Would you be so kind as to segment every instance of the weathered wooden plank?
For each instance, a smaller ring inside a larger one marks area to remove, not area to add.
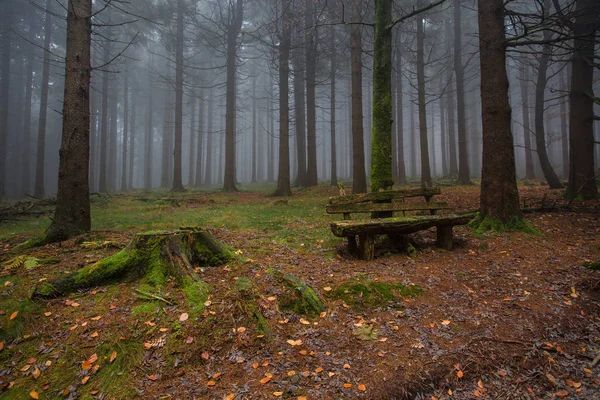
[[[387,191],[373,193],[369,193],[344,196],[330,197],[329,202],[331,204],[342,204],[359,203],[375,201],[398,199],[413,197],[429,197],[441,194],[440,188],[413,188],[415,189],[410,189]]]
[[[416,203],[367,203],[336,204],[327,206],[325,211],[329,214],[364,213],[368,213],[380,211],[411,211],[434,210],[448,209],[448,204],[444,202]]]
[[[447,215],[416,216],[406,217],[398,217],[383,219],[376,219],[357,221],[336,221],[330,223],[330,227],[334,235],[340,237],[346,237],[361,234],[405,234],[412,233],[432,227],[439,226],[450,225],[450,226],[467,224],[472,218],[472,216],[464,216],[453,214]]]

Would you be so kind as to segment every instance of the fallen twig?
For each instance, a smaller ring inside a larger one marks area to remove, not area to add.
[[[173,303],[159,296],[149,293],[143,291],[138,289],[134,289],[134,291],[144,296],[152,298],[157,300],[162,301],[170,305],[174,305]]]

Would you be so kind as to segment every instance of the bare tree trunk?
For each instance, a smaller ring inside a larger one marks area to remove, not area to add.
[[[547,83],[547,70],[548,64],[551,54],[550,44],[543,44],[542,53],[539,58],[539,63],[535,97],[535,119],[536,143],[537,153],[544,176],[548,182],[550,189],[558,189],[563,187],[558,177],[552,167],[547,153],[545,136],[544,121],[545,97],[545,91]],[[547,28],[542,35],[545,42],[551,40],[551,33]],[[546,15],[550,4],[550,0],[544,0],[544,10]]]
[[[417,79],[418,101],[419,117],[421,172],[421,186],[432,186],[428,143],[427,120],[425,90],[425,73],[424,50],[424,30],[422,18],[417,18]],[[417,4],[420,5],[419,1]]]
[[[202,185],[203,169],[203,148],[204,126],[204,105],[205,101],[203,88],[201,88],[199,93],[198,116],[198,131],[197,146],[195,163],[196,169],[194,186],[198,187]]]
[[[57,204],[53,220],[48,230],[46,238],[49,241],[58,241],[89,230],[91,226],[88,179],[89,157],[89,134],[90,130],[89,97],[91,67],[90,62],[92,0],[72,0],[68,3],[67,26],[67,45],[65,63],[65,88],[64,92],[62,142],[60,150],[60,160],[58,181]]]
[[[118,110],[118,102],[115,95],[114,98],[110,99],[110,134],[108,146],[108,161],[107,184],[107,189],[114,192],[117,188],[117,152]]]
[[[31,187],[31,153],[31,123],[32,95],[34,52],[35,47],[30,44],[27,48],[25,57],[27,61],[25,89],[25,94],[23,136],[23,142],[20,155],[21,161],[22,179],[21,177],[22,188],[21,195],[30,193]],[[29,25],[28,38],[32,43],[37,35],[36,20],[32,18]]]
[[[353,181],[352,194],[366,193],[367,187],[365,164],[363,121],[362,98],[362,48],[361,25],[354,24],[350,27],[351,31],[351,104],[352,138],[351,144],[352,148],[352,177]],[[353,0],[353,22],[359,22],[361,17],[361,0]]]
[[[480,55],[482,120],[483,126],[483,159],[480,204],[481,227],[485,228],[485,219],[496,220],[505,225],[511,225],[521,218],[521,213],[516,178],[513,139],[511,129],[511,109],[508,98],[509,86],[505,63],[506,59],[504,24],[504,0],[478,0],[479,25],[480,35],[479,41]]]
[[[177,0],[177,15],[176,19],[177,29],[176,57],[175,98],[175,123],[174,142],[173,175],[172,192],[180,192],[185,190],[183,185],[182,170],[182,165],[183,161],[182,156],[183,120],[183,86],[184,82],[183,71],[183,60],[184,40],[184,23],[183,16],[185,9],[184,0]]]
[[[446,121],[445,117],[446,113],[445,106],[445,101],[446,97],[443,93],[443,89],[440,90],[441,96],[439,100],[440,120],[440,138],[441,154],[442,174],[443,178],[448,176],[448,169],[446,137]]]
[[[567,129],[568,113],[567,108],[568,98],[566,97],[561,99],[560,106],[561,132],[562,167],[562,178],[568,178],[569,174],[569,152],[568,145],[569,147],[568,127]],[[568,69],[566,68],[558,74],[560,90],[564,93],[569,92],[569,88],[566,83],[565,74],[568,78]]]
[[[446,97],[447,105],[448,127],[448,145],[449,149],[448,153],[449,159],[449,176],[452,178],[458,178],[458,167],[456,150],[457,150],[456,142],[455,119],[455,95],[453,81],[453,72],[451,68],[447,69],[448,90],[448,94]],[[448,38],[452,37],[451,27],[449,23],[446,23],[446,34]]]
[[[331,35],[330,42],[330,52],[331,56],[330,71],[330,140],[331,176],[331,180],[330,182],[331,186],[337,186],[337,156],[336,149],[337,151],[336,136],[336,74],[337,70],[336,35],[336,29],[335,25],[331,25],[330,30]]]
[[[282,31],[279,47],[279,105],[280,111],[279,134],[279,163],[277,183],[277,187],[274,193],[275,196],[291,196],[289,151],[289,59],[291,36],[291,23],[289,14],[287,0],[283,6]]]
[[[253,77],[252,90],[252,144],[251,167],[251,183],[257,183],[257,119],[257,109],[256,86],[256,82],[257,76]]]
[[[189,153],[188,170],[188,179],[187,184],[192,187],[195,183],[196,157],[195,153],[196,151],[196,136],[195,132],[196,126],[196,117],[195,96],[192,95],[190,105],[191,112],[190,127]]]
[[[402,56],[398,47],[396,63],[396,96],[397,100],[396,111],[396,125],[397,147],[397,165],[398,185],[407,185],[406,172],[406,165],[404,149],[404,121],[403,104],[404,104],[402,76]]]
[[[132,103],[131,120],[129,138],[129,157],[128,180],[128,189],[134,189],[134,180],[135,142],[136,120],[137,98],[134,96],[135,90],[131,90]]]
[[[129,82],[128,75],[126,72],[124,75],[124,93],[123,116],[123,141],[122,158],[121,181],[121,191],[128,191],[127,178],[128,152],[128,139],[129,117]]]
[[[98,120],[97,99],[97,95],[96,91],[91,91],[90,94],[91,99],[90,100],[90,174],[89,181],[90,189],[92,192],[97,190],[97,183],[98,173],[97,162],[99,153],[98,148],[98,143],[97,126]],[[94,83],[98,82],[94,79]]]
[[[153,83],[149,74],[148,76],[148,89],[149,93],[148,98],[148,103],[146,123],[145,152],[144,163],[145,163],[144,172],[144,189],[150,190],[152,186],[152,174],[153,142],[153,135],[154,131],[153,120]]]
[[[235,108],[236,86],[237,54],[237,40],[243,21],[243,0],[236,0],[235,9],[232,3],[229,8],[229,24],[227,32],[227,77],[226,108],[225,158],[225,166],[223,188],[224,191],[238,191],[236,184],[236,162],[235,157],[236,135],[235,128],[236,112]]]
[[[205,172],[204,185],[210,185],[213,183],[212,176],[212,155],[214,151],[213,136],[213,101],[212,97],[213,91],[210,89],[207,98],[208,105],[207,110],[207,127],[206,134],[207,138],[206,149],[206,157]]]
[[[5,22],[0,25],[0,31],[2,35],[0,38],[1,51],[0,66],[0,156],[0,198],[6,194],[6,167],[8,132],[9,102],[10,77],[11,73],[10,62],[11,64],[11,47],[12,45],[10,35],[12,11],[12,3],[8,0],[3,6],[3,13],[7,13],[0,20]],[[42,191],[41,195],[43,195],[43,186]],[[48,20],[48,12],[46,17]]]
[[[107,174],[108,168],[107,164],[108,160],[108,142],[109,132],[108,109],[109,77],[109,72],[107,68],[105,68],[102,73],[102,104],[101,111],[100,134],[100,146],[99,179],[99,186],[98,190],[105,193],[108,189]],[[103,45],[103,64],[107,64],[110,60],[110,41],[106,41]]]
[[[458,184],[470,184],[470,175],[468,161],[468,145],[466,127],[465,95],[464,92],[465,85],[464,80],[464,67],[462,63],[462,29],[461,6],[460,0],[455,0],[454,11],[454,67],[456,78],[457,110],[458,132]]]
[[[164,92],[164,101],[163,124],[162,142],[161,163],[161,182],[160,187],[165,188],[169,187],[169,167],[171,151],[170,146],[170,130],[172,111],[171,95],[170,84],[166,82]],[[167,81],[170,81],[170,64],[167,67],[168,72],[167,77]]]
[[[314,0],[305,0],[306,8],[306,24],[307,30],[305,43],[306,57],[307,63],[306,63],[307,127],[307,159],[306,182],[306,186],[317,186],[318,180],[316,142],[316,73],[317,63],[318,31],[314,26]]]
[[[296,34],[293,39],[294,45],[292,52],[293,80],[294,104],[295,125],[296,147],[296,177],[293,185],[302,187],[306,186],[307,182],[306,167],[307,160],[306,138],[306,127],[305,78],[306,66],[303,51],[303,46],[299,45],[300,42]]]
[[[275,181],[274,173],[275,167],[275,150],[274,113],[274,106],[272,86],[270,83],[269,98],[269,112],[268,116],[269,124],[269,134],[267,140],[268,151],[267,176],[267,182],[271,183]]]
[[[52,17],[51,4],[51,0],[46,0],[46,11],[44,29],[44,57],[42,73],[42,79],[40,97],[40,107],[38,123],[37,152],[36,150],[36,173],[34,191],[34,197],[40,198],[45,195],[45,150],[48,100],[49,82],[50,56],[50,47],[52,31]],[[7,110],[9,105],[5,107],[0,107],[0,109]],[[2,82],[6,81],[2,78]],[[5,148],[5,145],[0,147]]]
[[[530,124],[529,101],[528,84],[529,76],[526,58],[522,55],[521,60],[520,78],[519,76],[521,96],[524,141],[525,159],[525,177],[528,179],[534,179],[535,175],[531,144],[531,131]]]

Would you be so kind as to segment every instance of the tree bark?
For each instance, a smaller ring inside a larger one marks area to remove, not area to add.
[[[417,20],[417,81],[418,99],[420,142],[421,176],[421,185],[430,187],[432,184],[430,164],[427,125],[427,117],[425,91],[425,72],[424,49],[424,34],[423,19],[418,17]],[[417,6],[420,7],[420,1]]]
[[[46,0],[46,11],[44,27],[44,58],[42,70],[42,78],[40,96],[40,106],[38,122],[38,130],[36,150],[36,171],[34,189],[34,197],[41,198],[45,195],[45,158],[46,136],[47,115],[49,84],[50,54],[50,47],[52,31],[52,21],[51,0]],[[8,109],[1,106],[0,109]]]
[[[569,136],[569,179],[566,196],[572,199],[580,195],[584,199],[594,199],[598,197],[594,161],[594,103],[592,98],[594,82],[594,67],[592,63],[594,59],[595,49],[594,37],[599,27],[598,16],[600,5],[596,0],[576,0],[575,22],[573,26],[574,42],[574,50],[572,58],[571,88],[570,101],[569,126],[570,131]]]
[[[480,204],[480,217],[482,221],[487,218],[497,220],[502,224],[509,225],[522,218],[519,202],[519,197],[516,180],[513,140],[511,129],[511,109],[508,96],[509,90],[509,84],[505,66],[506,56],[504,25],[504,0],[478,0],[479,40],[480,56],[482,117],[483,133],[483,159]]]
[[[206,146],[206,157],[205,172],[204,185],[210,185],[213,183],[212,176],[212,155],[214,150],[213,137],[213,101],[212,96],[213,92],[211,88],[208,93],[207,98],[208,105],[207,110],[207,126],[206,135],[207,139]]]
[[[449,159],[449,176],[452,178],[458,178],[457,148],[456,143],[456,134],[455,127],[456,129],[455,110],[455,92],[453,82],[453,64],[452,68],[448,67],[447,71],[448,89],[449,93],[446,97],[447,104],[448,128],[448,145],[449,149],[448,153]],[[446,23],[446,34],[448,38],[452,37],[451,27],[449,23]]]
[[[280,110],[279,133],[279,161],[277,186],[273,196],[291,196],[289,151],[289,59],[291,36],[291,23],[288,8],[288,1],[284,1],[282,21],[282,32],[279,47],[279,106]]]
[[[367,190],[367,185],[365,165],[364,139],[363,124],[362,93],[362,48],[361,27],[358,23],[350,26],[351,32],[351,122],[352,138],[351,144],[352,156],[352,176],[353,182],[352,193],[365,193]],[[361,0],[353,0],[353,22],[359,22],[361,17]]]
[[[191,97],[190,107],[191,111],[190,126],[189,154],[188,167],[188,179],[187,184],[190,186],[194,186],[195,181],[196,159],[195,155],[196,149],[196,140],[197,140],[195,132],[196,126],[196,117],[195,96]]]
[[[330,182],[331,186],[337,186],[338,183],[337,178],[337,160],[336,127],[336,76],[337,68],[336,35],[336,29],[335,25],[331,25],[330,30],[331,35],[330,42],[330,52],[331,56],[330,69],[330,148],[331,170],[331,178]]]
[[[457,110],[458,132],[458,184],[470,184],[470,175],[468,161],[468,147],[466,125],[464,83],[464,67],[462,63],[462,28],[461,7],[460,0],[455,0],[454,11],[454,67],[456,78]]]
[[[144,161],[145,165],[144,170],[144,189],[150,190],[152,186],[152,174],[153,142],[153,135],[154,131],[153,120],[153,83],[149,73],[148,76],[148,105],[146,118],[145,153]],[[150,64],[152,65],[152,56]]]
[[[406,172],[406,165],[404,149],[404,119],[403,106],[404,102],[402,77],[402,56],[398,45],[397,49],[396,64],[396,125],[397,147],[397,167],[398,185],[407,185]]]
[[[293,79],[294,112],[295,118],[296,154],[296,177],[294,181],[294,186],[305,187],[307,184],[307,170],[306,123],[306,101],[305,81],[306,65],[303,50],[303,45],[301,45],[298,31],[293,37],[294,47],[291,51],[292,55]]]
[[[226,118],[225,141],[225,166],[223,187],[223,191],[232,192],[238,191],[236,184],[236,161],[235,157],[236,135],[235,129],[236,113],[235,107],[236,99],[237,44],[237,39],[240,32],[243,20],[243,0],[236,0],[235,7],[232,2],[229,8],[229,25],[227,31],[227,72],[226,95]]]
[[[194,186],[198,187],[202,185],[203,169],[203,148],[204,126],[204,104],[205,102],[203,89],[201,88],[199,93],[198,116],[198,131],[197,146],[195,164],[195,169],[196,169]]]
[[[180,192],[185,190],[183,185],[182,170],[183,161],[182,156],[183,120],[183,87],[184,81],[183,72],[183,65],[184,61],[183,57],[184,43],[185,39],[184,34],[184,19],[185,5],[184,0],[178,0],[177,5],[176,30],[177,28],[176,39],[176,61],[175,94],[175,127],[174,138],[173,179],[172,192]]]
[[[256,87],[256,83],[257,77],[253,77],[252,88],[252,140],[251,147],[252,145],[251,164],[251,183],[257,183],[257,133],[257,108]]]
[[[30,193],[31,187],[31,153],[31,121],[32,99],[33,69],[35,52],[34,51],[35,47],[32,45],[28,45],[25,57],[27,62],[25,89],[25,94],[23,136],[23,142],[20,155],[22,176],[21,181],[22,185],[21,196]],[[28,38],[33,43],[37,35],[36,19],[32,18],[29,25]]]
[[[316,140],[316,79],[318,36],[318,28],[314,27],[314,0],[305,0],[306,8],[306,17],[305,21],[307,29],[305,39],[306,61],[306,66],[307,126],[307,161],[306,184],[309,187],[318,185],[318,180]]]
[[[523,124],[524,147],[525,153],[525,177],[528,179],[534,179],[535,175],[532,152],[531,133],[530,123],[529,102],[528,84],[529,76],[527,72],[528,70],[526,58],[521,56],[521,65],[519,81],[520,83],[522,116]]]
[[[440,139],[441,153],[442,175],[444,177],[448,177],[447,147],[447,143],[446,122],[445,117],[446,113],[445,106],[445,101],[446,97],[443,93],[443,89],[439,92],[442,93],[439,100],[440,122]]]
[[[568,98],[561,99],[560,106],[561,131],[562,171],[562,178],[568,178],[569,174],[569,152],[568,148],[569,144],[568,126],[567,128],[568,115],[567,106]],[[565,74],[568,79],[568,69],[566,68],[558,74],[559,80],[559,84],[561,92],[565,93],[569,92],[569,88],[566,83]]]
[[[4,197],[7,191],[6,184],[6,166],[8,134],[9,105],[11,70],[10,66],[11,62],[11,49],[12,43],[11,39],[12,7],[12,3],[8,0],[3,6],[3,13],[7,13],[0,19],[4,23],[0,24],[0,32],[2,35],[0,38],[1,51],[0,66],[0,197]],[[43,195],[43,189],[41,194]]]
[[[137,98],[134,97],[135,90],[131,90],[131,95],[132,101],[131,120],[129,134],[129,156],[128,179],[128,188],[133,190],[134,186],[134,182],[135,148],[135,141],[137,106]]]
[[[101,113],[100,132],[99,181],[98,190],[105,193],[108,189],[107,175],[108,167],[108,139],[109,135],[108,104],[109,99],[108,95],[109,91],[109,72],[107,68],[104,68],[102,74],[102,100]],[[110,60],[110,41],[106,41],[103,45],[103,64],[107,64]],[[110,22],[110,15],[108,18]]]
[[[125,73],[124,78],[124,92],[123,115],[123,139],[122,158],[121,181],[120,187],[122,191],[128,191],[127,179],[127,175],[128,155],[129,151],[128,147],[129,111],[129,78],[127,73]]]
[[[72,0],[68,3],[67,26],[67,45],[65,63],[65,83],[63,109],[63,122],[58,181],[57,204],[53,220],[46,235],[47,241],[59,241],[88,230],[91,226],[88,177],[89,167],[89,134],[90,130],[89,97],[91,67],[90,60],[92,0]]]
[[[536,144],[537,152],[541,167],[548,184],[551,189],[559,189],[563,187],[558,177],[553,169],[548,156],[546,146],[544,122],[545,96],[545,91],[547,83],[547,72],[548,64],[551,54],[550,44],[544,44],[542,50],[539,60],[535,97],[536,101],[535,106],[535,118]],[[547,28],[543,34],[543,40],[548,42],[551,38],[551,33]],[[544,10],[546,13],[550,6],[550,0],[544,0]]]
[[[167,63],[167,82],[164,89],[164,101],[163,124],[162,141],[161,145],[162,149],[161,156],[161,180],[160,187],[165,188],[169,187],[169,168],[171,152],[170,141],[171,131],[172,103],[170,85],[171,78],[170,71],[170,63]]]

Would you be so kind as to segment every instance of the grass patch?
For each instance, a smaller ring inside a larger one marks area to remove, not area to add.
[[[193,315],[199,315],[203,311],[205,306],[204,304],[208,299],[209,295],[212,291],[211,286],[206,283],[202,281],[196,282],[186,282],[183,289],[190,307],[190,313]]]
[[[486,217],[482,217],[479,213],[467,226],[472,227],[474,234],[481,235],[486,232],[494,232],[498,233],[505,232],[522,232],[537,236],[542,236],[542,233],[533,227],[529,222],[522,218],[516,218],[506,223],[503,222],[496,218]]]
[[[418,296],[423,293],[422,289],[416,285],[405,285],[401,283],[391,283],[376,281],[364,276],[358,276],[348,280],[335,288],[329,295],[334,298],[343,300],[348,305],[354,308],[359,308],[365,306],[375,307],[380,306],[389,306],[399,308],[403,299]]]
[[[585,267],[592,270],[596,271],[600,271],[600,261],[597,261],[593,262],[584,262],[583,265]]]

